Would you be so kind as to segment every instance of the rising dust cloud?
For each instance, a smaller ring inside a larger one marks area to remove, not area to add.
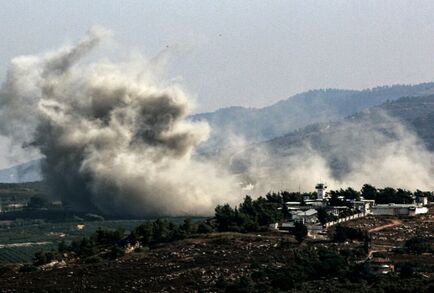
[[[42,168],[44,179],[50,184],[52,196],[57,196],[83,210],[94,210],[114,215],[150,216],[171,215],[210,215],[217,204],[226,203],[235,204],[244,196],[245,186],[256,186],[251,192],[258,196],[271,189],[277,190],[281,188],[311,190],[318,180],[329,181],[334,187],[353,184],[357,187],[364,183],[379,183],[410,188],[434,188],[431,182],[432,174],[432,155],[420,147],[416,138],[405,131],[393,143],[385,144],[376,151],[374,147],[353,157],[348,154],[349,170],[346,174],[335,175],[330,168],[328,158],[308,145],[292,149],[285,159],[276,159],[273,151],[258,149],[253,156],[245,174],[234,175],[229,170],[228,162],[223,160],[211,160],[195,155],[195,148],[209,137],[210,129],[206,123],[193,123],[187,118],[191,110],[191,101],[179,85],[156,81],[150,61],[143,58],[134,62],[114,63],[106,61],[87,63],[82,60],[110,34],[103,29],[95,28],[75,45],[39,56],[26,56],[13,59],[0,93],[0,133],[13,143],[14,153],[32,157],[43,155]],[[384,177],[375,177],[372,172],[373,168],[380,170]],[[267,163],[277,161],[276,165],[267,167]],[[342,141],[340,148],[349,146]]]
[[[324,126],[312,136],[307,135],[294,144],[284,138],[278,139],[266,144],[260,144],[244,151],[238,156],[238,160],[244,165],[242,172],[251,176],[250,180],[256,183],[255,189],[264,191],[273,190],[312,191],[317,182],[326,182],[330,189],[337,189],[350,186],[359,190],[366,182],[382,188],[386,187],[403,188],[415,191],[417,189],[429,191],[434,190],[434,156],[432,152],[428,151],[423,142],[415,133],[396,118],[390,116],[383,111],[378,111],[367,119],[355,120],[348,119],[343,122],[329,126]]]
[[[107,32],[101,29],[93,29],[78,44],[44,56],[20,57],[14,58],[1,94],[1,118],[8,124],[3,124],[2,133],[14,139],[18,143],[38,150],[44,157],[42,164],[44,178],[53,189],[52,193],[59,195],[79,208],[100,210],[105,213],[144,216],[171,215],[194,215],[209,214],[219,202],[235,202],[238,186],[229,174],[210,163],[192,159],[193,148],[208,137],[209,127],[203,123],[190,123],[185,118],[190,110],[189,99],[177,85],[161,86],[151,78],[146,69],[149,64],[115,64],[107,62],[80,64],[80,59],[84,57],[106,37]]]

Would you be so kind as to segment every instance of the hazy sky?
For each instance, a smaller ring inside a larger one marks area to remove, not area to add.
[[[77,39],[96,23],[113,31],[114,37],[124,52],[137,51],[152,57],[165,48],[176,48],[167,76],[178,78],[197,99],[198,111],[206,111],[229,105],[262,106],[309,89],[329,87],[346,88],[363,88],[386,84],[434,81],[434,1],[305,1],[203,1],[89,1],[16,1],[5,0],[1,2],[0,17],[0,75],[3,79],[9,60],[16,55],[40,53]]]

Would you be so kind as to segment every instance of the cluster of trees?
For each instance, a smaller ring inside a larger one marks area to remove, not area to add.
[[[63,241],[58,244],[57,251],[53,250],[46,252],[41,251],[36,253],[34,259],[34,265],[42,265],[57,260],[61,260],[70,257],[77,257],[83,260],[87,263],[100,261],[103,258],[107,258],[114,259],[122,255],[126,244],[125,239],[125,234],[122,229],[112,230],[105,230],[99,229],[89,237],[85,237],[80,239],[76,239],[69,243]]]
[[[195,223],[189,218],[186,218],[181,226],[166,220],[158,219],[152,222],[146,222],[140,225],[127,234],[123,229],[111,230],[107,230],[99,229],[89,237],[74,240],[69,243],[63,241],[59,243],[58,249],[46,252],[41,251],[35,254],[34,261],[34,265],[40,265],[70,257],[77,258],[87,263],[97,262],[103,259],[116,259],[124,254],[126,247],[139,244],[139,248],[148,247],[164,242],[169,242],[186,238],[193,234],[204,233],[209,233],[214,231],[213,227],[206,222]]]
[[[420,237],[416,236],[407,240],[404,245],[404,248],[409,252],[417,254],[428,253],[434,253],[434,245],[433,247],[434,240],[434,236],[432,237]]]
[[[317,209],[317,213],[318,221],[322,224],[324,224],[328,222],[336,221],[338,218],[338,217],[332,214],[328,213],[327,209],[323,207],[321,207]]]
[[[260,197],[254,200],[249,196],[246,196],[243,202],[237,207],[233,208],[228,204],[216,206],[215,215],[216,227],[219,232],[229,231],[238,232],[253,232],[267,230],[270,224],[282,220],[283,216],[283,211],[278,207],[282,207],[281,203],[277,202],[278,198],[273,198],[271,201],[267,198]]]
[[[282,201],[294,200],[293,196],[304,196],[299,194],[282,193],[278,194],[268,194],[266,198],[262,197],[253,200],[250,196],[246,196],[243,202],[237,207],[233,208],[227,204],[217,206],[215,210],[215,216],[212,220],[201,222],[194,222],[188,218],[180,225],[166,220],[158,219],[152,222],[148,221],[140,225],[128,233],[122,230],[105,230],[99,229],[91,236],[75,240],[70,243],[60,242],[57,251],[39,252],[35,255],[34,264],[39,265],[69,257],[77,257],[87,262],[94,262],[104,258],[113,259],[122,255],[128,245],[134,245],[138,243],[141,247],[151,247],[159,243],[180,240],[195,234],[206,234],[214,231],[223,232],[227,231],[238,232],[248,232],[267,231],[270,224],[282,220],[285,212],[282,208]],[[303,241],[307,234],[307,228],[301,224],[297,224],[294,230],[294,234],[299,242]]]
[[[349,201],[354,200],[360,200],[362,195],[364,199],[375,200],[377,204],[386,204],[391,203],[404,204],[408,204],[413,202],[413,196],[419,197],[426,196],[430,201],[434,201],[433,192],[425,192],[418,190],[416,192],[412,192],[408,190],[400,189],[396,189],[389,187],[384,188],[380,189],[366,183],[359,192],[350,187],[346,189],[334,190],[329,191],[331,197],[329,203],[332,206],[347,206],[350,204]]]
[[[34,209],[38,209],[51,207],[49,201],[44,198],[43,196],[39,195],[35,195],[33,196],[32,196],[27,204],[27,208]]]
[[[214,231],[214,228],[209,224],[205,222],[199,222],[201,223],[194,222],[189,218],[187,218],[182,225],[176,225],[175,223],[165,220],[158,219],[153,222],[146,222],[137,227],[128,235],[127,239],[129,243],[139,243],[144,246],[151,246],[160,243],[173,241],[183,239],[193,234],[206,234]]]
[[[329,203],[332,206],[343,206],[348,205],[348,201],[346,200],[360,200],[361,196],[360,192],[353,189],[353,188],[350,187],[346,189],[334,190],[330,190],[330,195],[331,197]],[[339,197],[343,197],[346,201],[342,201]]]
[[[288,211],[283,208],[281,202],[285,193],[281,193],[277,194],[267,194],[266,198],[260,197],[254,201],[250,196],[246,196],[243,202],[237,207],[233,208],[226,204],[222,206],[217,206],[215,210],[215,223],[217,231],[222,232],[230,231],[233,232],[254,232],[265,231],[269,229],[269,225],[277,222],[288,216]],[[308,232],[307,228],[304,224],[296,222],[293,231],[292,231],[297,241],[302,242],[307,236]]]
[[[392,203],[405,204],[413,202],[413,197],[428,197],[428,201],[434,201],[434,196],[432,192],[426,192],[418,190],[414,192],[407,190],[388,187],[381,189],[368,184],[365,184],[360,191],[358,191],[350,187],[345,189],[333,190],[329,191],[330,195],[329,206],[349,206],[351,205],[350,201],[356,200],[360,200],[362,196],[366,199],[374,200],[379,204],[385,204]],[[281,191],[283,192],[270,192],[264,197],[271,203],[275,203],[282,204],[286,202],[291,202],[295,201],[303,203],[306,198],[312,199],[317,197],[315,193],[305,193]]]
[[[336,225],[335,230],[334,228],[333,240],[336,242],[344,242],[348,240],[369,241],[370,241],[370,238],[367,231],[362,231],[364,230],[344,226],[340,225]]]
[[[402,189],[396,189],[389,187],[382,189],[378,189],[370,184],[366,184],[362,187],[361,194],[365,199],[375,200],[377,204],[386,204],[391,203],[404,204],[408,204],[413,202],[413,196],[420,197],[424,196],[428,198],[430,202],[434,200],[432,192],[425,192],[418,190],[414,193],[410,191]]]
[[[306,192],[302,193],[298,192],[292,192],[282,191],[280,192],[270,192],[265,195],[265,197],[269,202],[282,204],[286,202],[303,202],[305,198],[313,199],[316,198],[316,193],[310,193]]]

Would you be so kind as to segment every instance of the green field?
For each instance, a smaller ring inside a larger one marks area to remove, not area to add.
[[[0,221],[0,264],[26,262],[31,262],[35,252],[42,250],[49,250],[57,247],[58,243],[62,241],[70,241],[78,238],[90,236],[95,231],[99,228],[106,229],[124,229],[126,232],[131,230],[142,223],[147,220],[139,219],[141,220],[114,220],[85,222],[58,222],[54,223],[41,220],[33,220],[25,221],[21,220],[11,221]],[[178,224],[183,222],[184,218],[169,218],[167,219]],[[84,229],[77,229],[80,224],[84,225]]]

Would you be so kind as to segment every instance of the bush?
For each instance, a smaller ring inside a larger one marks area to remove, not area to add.
[[[114,245],[119,243],[123,236],[124,232],[123,230],[119,229],[113,231],[109,230],[103,230],[99,227],[98,229],[91,237],[96,244],[99,245]]]
[[[33,264],[36,266],[47,264],[55,260],[58,256],[56,252],[54,251],[45,252],[41,251],[37,251],[39,252],[35,253],[34,260]]]
[[[112,246],[108,255],[110,259],[115,259],[124,255],[125,253],[124,249],[116,245],[115,245],[113,246]]]
[[[416,267],[416,265],[409,263],[404,263],[400,268],[400,272],[399,276],[402,278],[408,278],[413,277],[414,273],[414,267]]]
[[[27,205],[28,208],[36,209],[45,208],[49,206],[49,202],[44,198],[41,196],[38,195],[31,197]]]
[[[145,252],[149,250],[149,247],[144,246],[146,247],[139,246],[141,247],[136,247],[134,250],[135,253],[141,253]]]
[[[408,252],[416,253],[417,254],[433,252],[433,250],[430,242],[428,238],[420,237],[413,237],[406,241],[404,245]]]
[[[95,256],[91,256],[85,259],[85,263],[88,264],[98,263],[102,262],[102,258],[98,256],[94,255]]]
[[[308,231],[307,227],[303,224],[299,222],[296,222],[294,228],[294,233],[296,240],[300,243],[305,239],[308,233]]]
[[[200,223],[197,230],[197,233],[201,234],[205,234],[212,233],[214,231],[212,227],[209,225],[205,223]]]
[[[37,269],[35,265],[30,264],[26,264],[24,265],[19,268],[19,272],[23,272],[23,273],[36,271]]]
[[[347,240],[354,240],[365,241],[368,237],[368,236],[365,232],[360,229],[350,228],[352,227],[346,227],[339,225],[337,225],[334,232],[333,239],[334,241],[339,242],[344,242]]]

